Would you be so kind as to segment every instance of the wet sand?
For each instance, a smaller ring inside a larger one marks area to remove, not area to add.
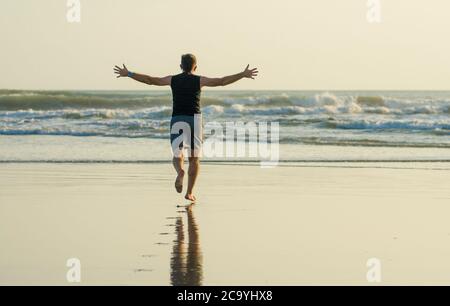
[[[190,207],[173,189],[173,171],[170,164],[0,164],[0,230],[0,284],[66,284],[67,258],[81,259],[82,285],[184,285],[276,285],[349,284],[366,285],[367,259],[376,258],[381,260],[382,284],[450,284],[450,190],[448,186],[450,173],[448,164],[421,164],[419,169],[388,164],[290,164],[271,169],[262,169],[255,165],[203,165],[198,187],[198,203]]]

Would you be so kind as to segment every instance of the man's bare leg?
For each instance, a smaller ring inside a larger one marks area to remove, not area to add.
[[[199,158],[197,157],[189,157],[188,181],[188,186],[187,191],[185,197],[186,199],[194,202],[196,199],[194,195],[193,194],[193,190],[198,175],[199,169]]]
[[[182,156],[178,158],[176,157],[173,158],[173,165],[177,173],[177,176],[175,182],[175,188],[178,193],[181,193],[183,189],[183,181],[185,172],[183,168],[184,168],[184,157]]]

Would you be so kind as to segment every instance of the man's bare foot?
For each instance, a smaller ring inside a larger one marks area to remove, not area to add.
[[[184,174],[185,174],[184,170],[181,170],[178,174],[175,181],[175,188],[178,193],[181,193],[183,189],[183,184]]]
[[[192,194],[186,194],[185,197],[185,199],[190,200],[188,201],[194,202],[196,201],[196,197]]]

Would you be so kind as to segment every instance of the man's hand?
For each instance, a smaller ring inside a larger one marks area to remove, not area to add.
[[[118,75],[117,78],[124,77],[129,77],[134,80],[143,83],[150,85],[160,86],[164,86],[171,85],[171,82],[172,76],[168,76],[160,78],[161,77],[153,77],[143,74],[136,73],[132,72],[130,73],[124,63],[122,68],[118,66],[115,66],[114,71],[114,73]]]
[[[129,72],[126,66],[124,65],[126,64],[123,64],[123,68],[119,67],[120,66],[115,66],[114,70],[115,74],[118,74],[117,78],[123,77],[127,77]]]
[[[203,75],[200,79],[200,85],[201,87],[205,86],[209,87],[224,86],[234,83],[244,78],[249,78],[253,79],[258,75],[258,71],[257,68],[249,69],[249,65],[248,64],[244,71],[236,74],[227,76],[220,78],[213,78],[203,77]]]
[[[258,71],[257,68],[249,69],[249,65],[247,65],[247,66],[243,72],[243,76],[246,78],[250,78],[253,79],[258,75]]]

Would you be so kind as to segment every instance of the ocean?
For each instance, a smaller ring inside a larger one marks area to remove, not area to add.
[[[450,92],[420,91],[203,91],[201,100],[204,122],[278,122],[280,127],[279,139],[281,159],[295,161],[322,160],[407,160],[450,161]],[[6,162],[19,161],[144,161],[165,160],[170,152],[168,139],[171,110],[171,94],[169,90],[163,91],[36,91],[0,90],[0,141],[3,145],[0,151],[0,161]]]

